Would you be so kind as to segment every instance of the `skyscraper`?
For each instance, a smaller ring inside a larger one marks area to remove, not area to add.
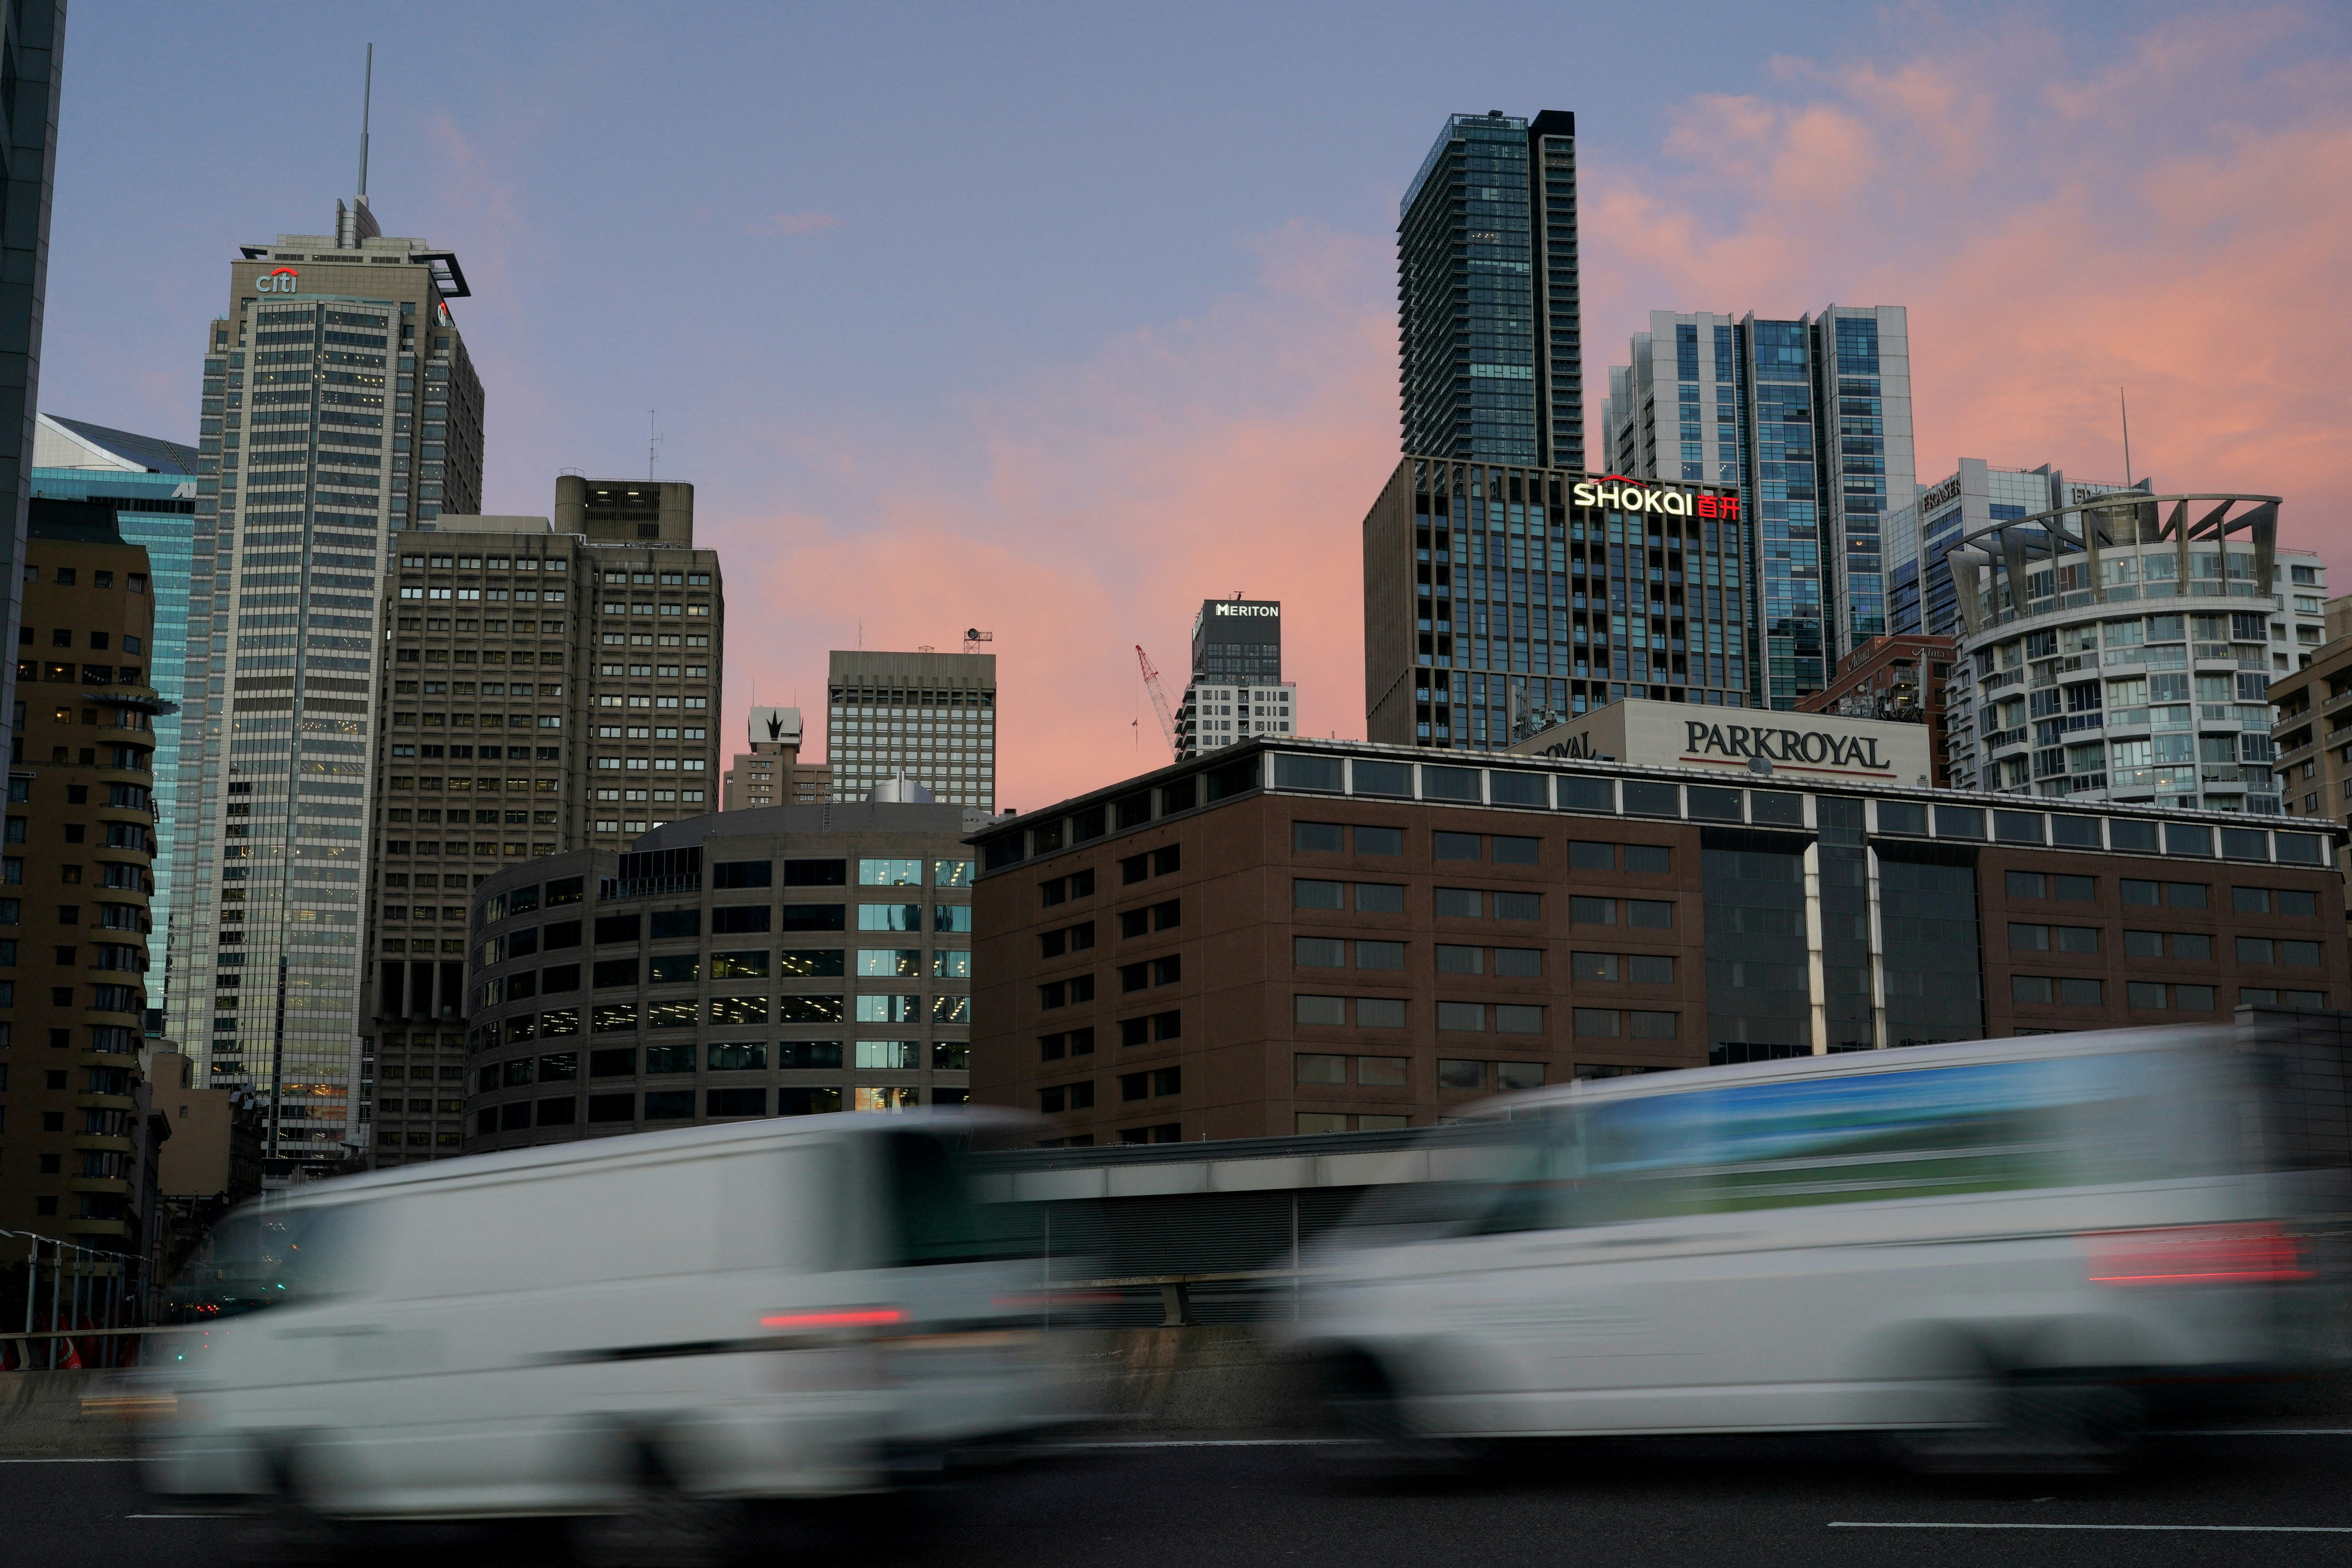
[[[1282,679],[1282,606],[1279,601],[1205,600],[1193,623],[1192,675],[1176,714],[1176,756],[1180,760],[1258,734],[1295,734],[1297,715],[1296,685]]]
[[[1633,336],[1631,365],[1612,368],[1603,417],[1603,444],[1612,471],[1631,477],[1738,485],[1750,521],[1748,574],[1755,582],[1753,636],[1762,655],[1751,667],[1750,703],[1785,709],[1824,686],[1838,660],[1888,628],[1884,519],[1913,498],[1916,458],[1912,441],[1906,315],[1904,307],[1845,308],[1830,305],[1819,316],[1780,321],[1654,310],[1649,331]]]
[[[0,635],[11,637],[21,622],[22,582],[37,412],[66,11],[65,0],[32,0],[0,10]],[[0,711],[8,711],[16,697],[14,667],[0,659]]]
[[[1402,446],[1407,454],[1580,470],[1584,467],[1574,115],[1548,110],[1530,121],[1496,112],[1451,116],[1401,201],[1398,249]]]
[[[1993,468],[1984,459],[1962,458],[1956,472],[1932,484],[1919,485],[1913,499],[1889,510],[1885,528],[1889,630],[1894,633],[1923,633],[1948,637],[1958,635],[1959,615],[1956,588],[1944,555],[1964,534],[1979,532],[1994,521],[2016,520],[2128,488],[2113,482],[2073,480],[2048,463],[2030,471]],[[2153,490],[2153,481],[2143,478],[2140,488]]]
[[[558,478],[554,516],[443,516],[397,541],[397,578],[383,590],[390,701],[374,745],[369,891],[358,1015],[362,1133],[379,1166],[445,1157],[460,1152],[468,892],[505,866],[585,848],[622,849],[650,830],[716,810],[716,715],[723,650],[724,591],[716,553],[692,544],[692,486]]]
[[[833,650],[829,657],[827,763],[832,772],[834,800],[864,802],[876,785],[903,773],[931,789],[938,803],[994,810],[996,676],[994,655]]]
[[[148,905],[158,948],[168,927],[174,889],[174,843],[184,681],[197,452],[193,447],[42,414],[36,437],[31,493],[37,499],[100,502],[111,509],[120,538],[147,550],[153,617],[144,651],[147,677],[166,707],[154,716],[152,789],[158,846],[152,867],[154,889]],[[152,1022],[169,988],[168,968],[151,973],[147,989]]]
[[[269,1114],[267,1159],[335,1157],[362,1140],[354,1094],[353,999],[361,984],[369,826],[376,813],[369,756],[385,715],[378,607],[395,534],[450,512],[479,510],[484,396],[449,306],[467,293],[456,257],[420,239],[382,237],[363,193],[338,207],[334,231],[247,246],[231,268],[228,310],[209,327],[202,403],[176,866],[185,892],[173,912],[169,1029],[202,1064],[207,1084],[251,1084]]]
[[[1685,483],[1633,484],[1559,470],[1528,470],[1405,457],[1363,521],[1367,737],[1379,743],[1496,751],[1553,721],[1628,697],[1720,707],[1744,707],[1750,654],[1740,501],[1727,490]]]

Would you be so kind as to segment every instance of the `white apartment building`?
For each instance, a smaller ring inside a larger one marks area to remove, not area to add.
[[[1962,535],[1946,555],[1954,584],[1961,656],[1948,689],[1948,735],[1955,788],[2261,814],[2282,809],[2273,763],[2271,681],[2306,664],[2324,640],[2325,569],[2315,553],[2276,548],[2277,498],[2221,494],[2155,495],[2127,490],[2090,497],[2023,519],[1997,521]]]

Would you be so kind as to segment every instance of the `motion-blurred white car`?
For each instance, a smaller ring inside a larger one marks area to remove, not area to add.
[[[162,1493],[256,1501],[307,1520],[582,1515],[626,1521],[727,1512],[733,1502],[873,1490],[976,1446],[1000,1444],[1054,1423],[1056,1399],[1022,1305],[1034,1273],[991,1243],[956,1164],[961,1118],[822,1116],[692,1129],[469,1158],[336,1182],[235,1212],[174,1294],[183,1310],[217,1324],[173,1340],[172,1406],[143,1450],[146,1484]]]
[[[1447,1222],[1410,1230],[1362,1226],[1327,1247],[1294,1339],[1330,1371],[1337,1413],[1366,1435],[1423,1440],[1552,1435],[1888,1429],[1927,1463],[2102,1462],[2182,1396],[2307,1369],[2317,1353],[2315,1266],[2296,1222],[2320,1201],[2299,1143],[2309,1132],[2273,1089],[2278,1067],[2227,1030],[2094,1033],[1824,1057],[1576,1084],[1486,1103],[1474,1117],[1485,1132],[1433,1152],[1468,1180]]]

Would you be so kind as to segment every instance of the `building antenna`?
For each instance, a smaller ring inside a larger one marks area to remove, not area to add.
[[[2133,477],[2129,448],[2127,400],[2123,387],[2119,384],[2119,407],[2121,414],[2126,489],[2132,488]]]
[[[648,449],[648,483],[655,482],[658,451],[661,441],[657,427],[657,410],[648,409],[649,430]]]
[[[363,79],[362,130],[358,175],[357,196],[362,202],[365,201],[368,190],[369,133],[372,106],[373,43],[366,45],[365,68]]]

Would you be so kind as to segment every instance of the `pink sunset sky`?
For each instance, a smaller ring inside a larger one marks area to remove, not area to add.
[[[2352,227],[2352,32],[2330,6],[2077,9],[1836,6],[1770,27],[1730,9],[1671,27],[1718,40],[1701,71],[1662,67],[1656,8],[1613,12],[1589,31],[1549,10],[1362,10],[1326,60],[1307,21],[1215,28],[1023,9],[999,27],[919,6],[824,17],[824,37],[765,40],[792,68],[743,122],[700,121],[751,47],[692,68],[635,49],[632,13],[585,11],[550,42],[502,17],[474,53],[553,48],[528,71],[413,81],[398,50],[378,50],[377,143],[386,232],[425,234],[464,253],[478,294],[461,315],[489,394],[490,511],[543,511],[556,468],[642,473],[649,407],[662,409],[661,476],[698,482],[700,536],[726,552],[728,736],[751,703],[801,702],[819,731],[829,647],[954,647],[967,625],[992,630],[1001,681],[999,803],[1032,810],[1167,760],[1131,651],[1140,642],[1179,689],[1198,601],[1238,590],[1286,604],[1286,654],[1307,733],[1363,734],[1358,525],[1397,456],[1393,251],[1395,202],[1448,111],[1579,112],[1586,390],[1594,429],[1608,372],[1653,308],[1797,316],[1830,303],[1908,307],[1920,479],[1940,478],[1963,456],[2120,478],[2117,387],[2128,388],[2134,462],[2161,488],[2281,493],[2287,543],[2318,550],[2350,591],[2344,499],[2352,333],[2344,273]],[[50,410],[188,439],[199,339],[236,241],[320,224],[349,181],[340,97],[307,99],[335,135],[289,172],[241,170],[229,211],[143,247],[169,274],[133,281],[92,195],[68,199],[69,179],[121,183],[96,100],[76,121],[70,84],[51,295]],[[688,120],[648,153],[585,111],[625,66]],[[1522,26],[1622,43],[1622,71],[1493,61]],[[1485,39],[1424,57],[1421,40],[1442,17]],[[70,272],[78,244],[108,258],[89,279]],[[895,100],[886,57],[918,56]]]

